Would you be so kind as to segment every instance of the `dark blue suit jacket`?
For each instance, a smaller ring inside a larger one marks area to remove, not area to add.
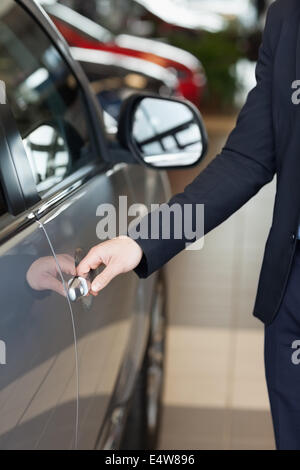
[[[220,155],[186,188],[184,192],[173,197],[168,204],[205,204],[205,233],[209,232],[228,218],[277,175],[277,192],[272,225],[266,247],[255,306],[254,314],[267,324],[272,321],[279,309],[285,290],[296,246],[296,236],[300,212],[300,105],[293,104],[292,95],[295,91],[292,86],[296,79],[300,80],[300,0],[278,0],[270,6],[256,71],[257,85],[250,93],[236,125]],[[161,236],[159,240],[137,240],[144,252],[144,257],[136,271],[140,277],[146,277],[161,267],[185,247],[186,239],[176,240],[163,240]]]

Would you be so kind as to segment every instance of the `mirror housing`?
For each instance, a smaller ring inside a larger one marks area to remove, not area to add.
[[[200,113],[196,107],[187,101],[144,94],[134,94],[124,101],[120,115],[118,130],[118,138],[121,144],[130,151],[138,161],[152,168],[159,169],[178,169],[194,167],[204,158],[208,145],[207,133]]]

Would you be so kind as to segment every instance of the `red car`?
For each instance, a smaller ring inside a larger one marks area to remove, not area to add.
[[[70,45],[76,47],[100,50],[127,56],[140,58],[157,64],[166,68],[174,70],[178,78],[178,85],[177,94],[187,99],[199,108],[206,84],[206,76],[202,65],[196,57],[186,51],[156,40],[142,38],[123,34],[115,36],[103,27],[66,6],[58,3],[45,4],[41,1],[44,8],[52,19],[56,26]]]

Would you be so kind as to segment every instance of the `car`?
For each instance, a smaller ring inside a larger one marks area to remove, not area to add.
[[[131,94],[138,91],[146,91],[159,94],[163,96],[178,96],[176,89],[178,81],[174,73],[160,66],[138,58],[134,58],[110,52],[83,48],[81,47],[70,47],[73,58],[80,63],[90,82],[91,86],[99,101],[102,107],[106,113],[115,119],[118,119],[121,108],[122,101]]]
[[[162,67],[166,70],[175,72],[178,80],[178,84],[176,91],[178,96],[183,96],[198,107],[200,107],[206,86],[206,76],[203,66],[197,58],[188,52],[170,45],[161,41],[157,41],[152,39],[136,37],[128,34],[124,34],[114,35],[109,31],[91,19],[84,16],[60,2],[45,0],[41,0],[41,3],[67,41],[71,46],[102,51],[117,55],[117,57],[128,57],[142,60],[146,63]],[[90,0],[89,6],[95,1]],[[72,6],[72,1],[67,3]],[[147,71],[147,65],[143,66]],[[74,3],[75,8],[78,3]]]
[[[176,91],[178,87],[178,80],[173,70],[167,69],[158,64],[152,63],[141,58],[127,56],[123,54],[113,53],[108,50],[98,50],[88,49],[81,47],[71,47],[71,51],[74,58],[80,62],[104,111],[104,121],[107,126],[108,131],[112,130],[111,121],[118,118],[122,101],[127,96],[137,91],[141,90],[160,94],[164,96],[179,96]],[[83,27],[89,30],[96,28],[98,34],[104,39],[108,33],[90,20],[79,15],[68,8],[62,6],[63,11],[72,19],[72,24],[78,20]],[[71,34],[75,39],[73,42],[80,45],[80,35],[78,41],[78,33],[60,23],[60,29],[63,34]],[[60,6],[56,6],[60,12]],[[42,4],[46,5],[44,0]]]
[[[125,199],[128,207],[141,214],[146,207],[164,202],[169,196],[168,182],[164,168],[195,166],[206,153],[206,136],[199,112],[185,101],[144,93],[133,94],[124,100],[116,134],[108,134],[104,126],[102,109],[81,66],[75,61],[67,44],[42,9],[32,0],[3,0],[0,5],[0,260],[1,279],[0,290],[1,305],[0,328],[0,449],[129,449],[154,448],[158,428],[160,401],[163,380],[166,288],[163,271],[142,281],[133,273],[118,277],[97,297],[88,294],[91,280],[100,270],[83,279],[77,276],[75,268],[92,246],[103,241],[100,230],[107,211],[121,211]],[[115,219],[115,229],[125,223]]]

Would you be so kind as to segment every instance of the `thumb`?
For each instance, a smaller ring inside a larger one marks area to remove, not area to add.
[[[102,272],[102,273],[97,276],[92,283],[91,288],[92,292],[97,293],[106,287],[112,280],[114,278],[119,274],[121,273],[121,270],[116,267],[118,266],[114,263],[111,263],[107,265],[107,266]]]

